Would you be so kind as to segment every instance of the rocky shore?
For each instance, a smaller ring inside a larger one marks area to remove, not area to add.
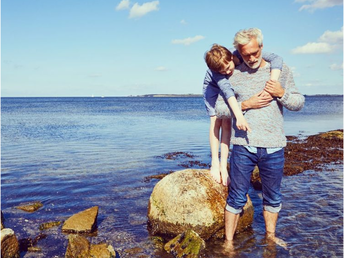
[[[181,152],[171,152],[157,158],[175,160],[183,170],[164,174],[153,175],[144,179],[147,181],[159,179],[148,202],[148,224],[151,235],[156,235],[157,247],[161,252],[168,252],[174,257],[198,257],[205,246],[208,239],[214,237],[223,237],[223,210],[227,189],[213,182],[208,176],[209,165],[198,160],[191,153]],[[68,242],[65,253],[65,257],[127,257],[128,253],[124,254],[116,251],[116,243],[91,243],[92,234],[97,233],[98,207],[94,206],[82,211],[74,211],[74,214],[64,221],[47,221],[37,226],[41,233],[32,239],[17,239],[15,232],[11,229],[6,227],[6,214],[1,213],[1,258],[20,257],[21,252],[45,252],[39,246],[39,242],[49,234],[49,228],[61,228],[60,233],[67,235]],[[287,137],[288,142],[285,152],[286,163],[284,172],[285,176],[292,176],[308,170],[320,171],[325,167],[330,168],[331,164],[343,164],[343,130],[336,130],[307,137]],[[242,217],[242,224],[238,230],[243,230],[253,222],[253,208],[249,201]],[[31,213],[36,211],[45,205],[38,201],[33,203],[26,203],[14,208]],[[253,186],[259,190],[260,184],[259,171],[255,170],[251,179]],[[201,203],[202,207],[194,209],[195,203]],[[136,250],[132,250],[134,256]],[[200,210],[199,214],[194,211]],[[196,197],[201,199],[195,201]]]

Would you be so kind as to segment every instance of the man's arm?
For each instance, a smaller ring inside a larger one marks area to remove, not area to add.
[[[282,87],[281,83],[277,81],[273,81],[271,80],[267,82],[264,90],[271,94],[271,96],[276,97],[279,102],[287,109],[293,111],[299,111],[304,105],[305,99],[303,95],[297,90],[292,74],[290,70],[287,66],[284,66],[280,81],[283,83],[284,87]]]

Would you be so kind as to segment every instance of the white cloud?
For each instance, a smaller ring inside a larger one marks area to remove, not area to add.
[[[326,53],[330,53],[337,49],[342,48],[343,46],[343,28],[342,26],[341,30],[335,31],[326,31],[319,37],[318,42],[310,42],[303,46],[298,47],[292,50],[293,55],[294,54],[311,54]]]
[[[326,42],[334,44],[342,44],[343,42],[343,27],[341,30],[335,31],[325,31],[325,32],[319,39],[319,41],[324,42]]]
[[[191,37],[183,39],[178,39],[172,40],[172,44],[182,44],[187,46],[200,40],[204,39],[206,37],[199,35],[196,36],[191,38]]]
[[[309,54],[326,53],[330,53],[332,49],[331,50],[331,46],[327,43],[322,43],[310,42],[312,43],[307,43],[306,45],[299,47],[296,48],[292,50],[292,53],[297,54]]]
[[[116,10],[120,10],[129,9],[130,3],[130,1],[128,0],[123,0],[117,5]]]
[[[158,66],[160,67],[156,67],[155,70],[158,71],[167,71],[167,68],[163,66]]]
[[[340,64],[334,64],[330,65],[330,69],[333,70],[343,70],[343,66],[344,68],[343,64],[344,63]]]
[[[159,10],[158,9],[159,1],[151,1],[153,2],[148,2],[141,5],[140,5],[137,3],[135,3],[133,7],[130,10],[129,18],[138,18],[143,16],[150,12]]]
[[[187,23],[184,19],[180,21],[181,24],[186,25]]]
[[[306,10],[312,12],[318,9],[323,9],[341,5],[343,5],[343,0],[297,0],[294,2],[301,3],[308,2],[311,4],[306,4],[301,6],[299,10],[299,11]]]

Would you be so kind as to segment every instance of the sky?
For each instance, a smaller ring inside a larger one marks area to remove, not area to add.
[[[239,1],[217,0],[161,0],[155,1],[135,0],[1,0],[1,97],[43,97],[134,96],[148,94],[202,94],[203,81],[207,67],[204,61],[204,54],[214,43],[221,44],[232,50],[234,34],[239,30],[254,27],[261,29],[264,36],[264,44],[263,51],[274,53],[281,56],[286,64],[292,69],[296,85],[300,92],[307,95],[322,94],[343,94],[343,0],[251,0]]]

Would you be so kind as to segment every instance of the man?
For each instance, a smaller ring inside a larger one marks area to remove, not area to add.
[[[276,225],[281,205],[281,194],[280,189],[284,163],[284,148],[286,144],[286,139],[283,128],[283,107],[295,111],[299,110],[303,107],[305,99],[297,90],[290,70],[284,63],[279,81],[270,81],[270,64],[262,59],[263,39],[261,31],[256,28],[238,31],[234,39],[234,45],[243,58],[244,62],[236,68],[231,78],[231,82],[239,104],[250,127],[253,132],[247,132],[237,129],[233,120],[234,133],[231,142],[233,146],[230,161],[230,184],[225,213],[225,219],[226,241],[232,242],[240,214],[247,200],[246,196],[250,186],[250,176],[257,164],[262,182],[263,210],[267,238],[277,243],[279,239],[275,236]]]

